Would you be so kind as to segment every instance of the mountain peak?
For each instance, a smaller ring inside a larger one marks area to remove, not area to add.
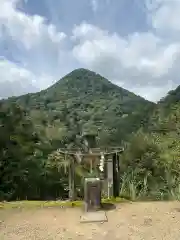
[[[110,99],[119,99],[118,101],[122,102],[131,100],[132,102],[141,100],[145,100],[145,99],[121,87],[114,84],[110,81],[96,72],[83,68],[78,68],[66,75],[49,88],[43,91],[41,91],[41,95],[47,96],[53,100],[55,95],[58,100],[64,101],[64,99],[72,98],[79,98],[81,99],[88,98],[90,102],[92,98],[107,98],[108,95]]]
[[[84,73],[90,73],[90,72],[95,74],[95,72],[85,68],[79,68],[75,69],[68,74],[73,74],[81,72]]]
[[[67,88],[67,87],[72,90],[76,88],[83,91],[84,90],[86,90],[90,88],[101,88],[102,86],[109,85],[109,86],[114,84],[109,81],[109,80],[103,77],[99,74],[93,71],[83,68],[80,68],[76,69],[66,75],[52,86],[48,89],[63,88]]]
[[[78,77],[83,78],[94,77],[98,75],[99,76],[102,78],[102,76],[95,72],[88,69],[83,68],[79,68],[77,69],[76,69],[72,71],[65,76],[64,75],[63,79],[69,77],[74,77],[72,78]]]
[[[107,135],[108,142],[102,144],[113,144],[108,134],[116,135],[115,139],[119,142],[120,138],[123,139],[130,133],[138,129],[142,119],[144,118],[144,115],[152,104],[141,97],[129,91],[117,86],[102,76],[92,71],[82,68],[75,70],[68,74],[51,87],[38,93],[26,95],[11,100],[17,102],[28,110],[34,119],[36,126],[43,124],[38,122],[37,118],[46,123],[45,124],[44,129],[49,128],[48,137],[51,137],[51,132],[56,126],[56,133],[59,137],[59,129],[61,129],[61,135],[65,131],[69,139],[68,142],[74,143],[74,136],[79,134],[80,131],[91,132],[97,132],[101,139],[103,134]],[[71,130],[74,135],[68,135]]]

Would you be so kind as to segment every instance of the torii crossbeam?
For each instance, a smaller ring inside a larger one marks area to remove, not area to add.
[[[95,140],[96,136],[93,134],[84,134],[83,136],[84,144],[83,148],[73,148],[69,149],[63,148],[58,149],[58,152],[64,155],[67,155],[72,157],[69,163],[69,199],[73,201],[75,198],[75,161],[76,161],[80,164],[81,164],[88,159],[91,163],[92,164],[93,159],[98,159],[99,163],[100,177],[106,180],[107,180],[105,185],[107,185],[105,187],[107,191],[108,197],[110,197],[118,194],[119,193],[115,193],[115,187],[113,183],[116,174],[116,179],[119,173],[119,154],[123,152],[124,148],[120,147],[96,148]],[[104,163],[101,163],[102,158],[104,158]],[[114,158],[112,157],[117,156]]]

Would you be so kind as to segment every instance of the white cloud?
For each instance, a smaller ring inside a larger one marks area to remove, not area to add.
[[[18,65],[3,58],[0,58],[0,71],[1,75],[0,84],[1,88],[0,89],[0,98],[5,98],[12,95],[15,96],[23,94],[30,92],[34,92],[40,90],[44,84],[45,83],[47,88],[48,86],[48,82],[52,82],[53,81],[52,76],[43,75],[36,75],[24,67],[18,66]]]
[[[77,38],[79,41],[74,48],[74,55],[83,63],[90,67],[94,67],[101,64],[105,64],[106,61],[110,63],[106,66],[102,66],[102,68],[112,68],[117,68],[118,64],[120,69],[116,69],[115,73],[119,73],[121,76],[122,72],[130,77],[134,77],[128,74],[130,74],[129,70],[134,70],[131,72],[140,75],[141,73],[144,78],[144,73],[152,79],[147,79],[153,81],[155,77],[156,78],[163,77],[168,74],[169,70],[173,65],[175,58],[179,54],[180,50],[180,44],[178,43],[164,44],[162,40],[149,32],[145,33],[135,33],[131,35],[126,38],[121,37],[116,34],[109,34],[105,31],[103,31],[94,26],[84,23],[74,29],[73,34],[77,42]],[[145,84],[145,80],[139,79],[140,83]],[[110,74],[113,70],[109,69]]]
[[[28,15],[17,7],[21,0],[0,0],[0,48],[2,43],[7,37],[11,38],[11,42],[18,48],[19,52],[14,53],[21,63],[17,63],[7,59],[0,59],[0,64],[1,78],[0,82],[11,84],[18,83],[21,89],[26,90],[14,90],[18,94],[38,89],[42,89],[47,87],[64,74],[76,67],[78,64],[82,66],[96,71],[118,84],[152,100],[156,100],[164,95],[166,91],[170,90],[180,84],[178,77],[180,61],[180,26],[179,22],[180,4],[180,0],[150,0],[145,3],[148,18],[150,22],[151,28],[145,32],[135,32],[131,33],[127,36],[122,36],[117,33],[110,32],[92,24],[86,22],[76,25],[72,31],[72,37],[68,36],[54,25],[49,23],[43,16],[35,15]],[[100,0],[92,0],[91,3],[95,12],[99,7]],[[9,50],[13,56],[13,49],[9,49]],[[107,4],[106,0],[103,4]],[[1,90],[0,95],[3,95]],[[9,95],[13,94],[9,92]]]
[[[131,90],[137,94],[144,97],[145,98],[151,101],[157,102],[158,100],[159,102],[160,97],[165,96],[167,93],[168,92],[175,86],[173,84],[170,80],[169,82],[164,84],[162,88],[162,85],[160,86],[153,85],[155,86],[149,85],[147,83],[147,86],[141,87],[131,87]]]
[[[14,96],[25,93],[37,91],[38,89],[34,81],[35,81],[35,77],[31,72],[26,69],[19,66],[5,59],[1,58],[0,61],[0,70],[1,74],[0,85],[0,99],[5,98],[9,96]]]
[[[66,34],[63,32],[59,32],[54,24],[48,24],[44,17],[37,15],[30,16],[19,10],[17,7],[21,2],[18,0],[0,0],[0,48],[4,41],[6,43],[6,38],[10,39],[10,46],[6,47],[8,48],[14,45],[19,51],[14,53],[14,49],[6,49],[14,58],[20,60],[20,65],[14,62],[6,59],[0,59],[1,78],[0,83],[4,86],[5,82],[15,85],[14,82],[19,86],[23,93],[46,88],[57,80],[62,76],[63,72],[59,67],[64,65],[64,72],[67,69],[65,61],[69,59],[69,54],[66,43]],[[1,91],[1,97],[7,96],[11,96],[12,92],[10,90],[9,93]],[[17,96],[21,91],[17,91],[17,87],[15,91]]]
[[[0,81],[3,82],[13,82],[14,80],[18,80],[23,81],[23,79],[29,79],[30,82],[32,78],[32,73],[30,72],[26,69],[19,66],[15,66],[17,65],[7,60],[2,57],[0,60],[0,65],[1,79]]]
[[[172,34],[174,32],[179,33],[180,29],[180,17],[179,19],[180,11],[180,1],[178,0],[160,0],[159,3],[159,5],[160,7],[156,9],[156,10],[152,12],[152,26],[157,29],[163,31],[167,32],[168,30],[168,34]],[[158,2],[156,1],[158,0],[154,0],[154,3]]]
[[[149,85],[153,86],[153,90],[157,86],[164,86],[169,82],[177,81],[176,75],[178,70],[176,66],[180,64],[180,43],[172,40],[168,42],[152,32],[134,33],[126,37],[122,37],[117,34],[111,34],[97,27],[84,22],[80,26],[76,26],[73,31],[73,38],[76,39],[76,45],[73,50],[74,55],[81,63],[86,65],[87,68],[95,69],[111,79],[119,79],[120,82],[124,81],[127,88],[134,89],[131,87],[135,85],[143,89],[145,86]],[[160,91],[160,98],[165,91]],[[171,84],[172,88],[174,84]],[[168,85],[167,89],[169,89]]]
[[[178,77],[180,61],[180,26],[180,22],[179,18],[180,10],[180,0],[150,0],[141,5],[142,9],[146,9],[147,16],[150,17],[152,29],[146,32],[138,32],[130,34],[126,37],[122,37],[117,34],[111,34],[97,27],[85,22],[74,28],[73,35],[76,40],[76,45],[73,50],[74,56],[76,56],[78,60],[88,68],[95,69],[106,76],[115,81],[124,82],[123,86],[140,93],[147,98],[153,100],[162,97],[167,91],[180,84],[180,81]],[[160,90],[162,88],[165,90]]]
[[[55,44],[59,44],[66,36],[63,32],[58,32],[55,26],[51,24],[46,24],[46,19],[41,16],[37,15],[31,16],[24,13],[18,10],[17,9],[16,7],[19,2],[18,0],[0,0],[0,4],[1,8],[0,13],[0,21],[1,31],[5,28],[7,32],[8,35],[14,39],[12,40],[19,41],[23,44],[25,48],[30,49],[35,46],[43,43],[43,41],[48,41]]]

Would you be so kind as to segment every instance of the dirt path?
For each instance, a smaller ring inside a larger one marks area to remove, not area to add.
[[[97,240],[116,240],[114,239],[123,240],[147,240],[151,239],[166,240],[180,240],[180,202],[143,202],[145,203],[119,204],[116,209],[107,212],[108,219],[108,223],[96,223],[92,224],[86,223],[80,223],[79,220],[82,210],[78,209],[67,209],[53,208],[45,209],[23,210],[0,210],[0,240],[52,240],[61,239],[86,240],[90,239]]]

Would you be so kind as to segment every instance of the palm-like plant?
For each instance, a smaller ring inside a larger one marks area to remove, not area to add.
[[[84,191],[83,190],[84,177],[97,177],[98,175],[98,168],[90,168],[92,167],[90,163],[92,159],[90,158],[82,158],[78,153],[75,155],[73,157],[67,154],[62,154],[57,150],[48,155],[47,168],[48,169],[56,168],[59,171],[60,177],[65,178],[67,178],[68,173],[70,164],[70,162],[74,160],[75,182],[76,190],[80,192]],[[64,186],[65,188],[68,186]],[[74,157],[75,159],[72,158]]]

